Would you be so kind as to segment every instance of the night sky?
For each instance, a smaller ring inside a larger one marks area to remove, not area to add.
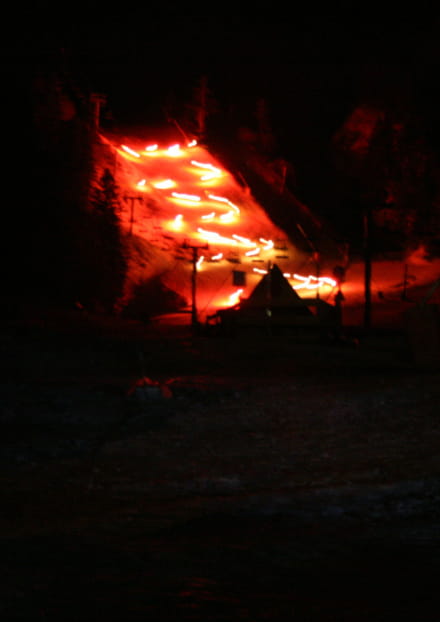
[[[42,8],[20,8],[20,30],[12,29],[7,47],[6,60],[12,95],[23,87],[23,76],[37,68],[64,67],[73,75],[80,88],[103,92],[108,98],[107,115],[121,126],[160,125],[166,123],[165,106],[174,105],[177,113],[189,101],[201,75],[206,77],[213,96],[223,110],[234,109],[237,118],[245,124],[253,118],[256,99],[264,97],[280,155],[289,160],[298,172],[299,183],[310,188],[303,198],[313,200],[314,179],[327,174],[327,154],[332,136],[356,105],[365,101],[392,106],[404,102],[421,119],[429,140],[440,154],[440,125],[437,119],[439,105],[440,47],[438,40],[439,21],[435,11],[401,7],[392,15],[369,5],[349,11],[332,7],[332,14],[294,5],[290,14],[268,6],[266,12],[234,13],[219,5],[216,15],[207,16],[187,8],[186,14],[167,3],[160,14],[144,4],[123,11],[124,7],[86,8],[83,13],[77,5],[65,6],[56,13]],[[13,110],[20,109],[20,97],[11,96]]]
[[[279,117],[293,138],[337,125],[357,99],[374,94],[389,96],[389,91],[409,81],[411,90],[429,90],[430,68],[438,65],[437,23],[429,20],[429,15],[417,16],[414,11],[389,17],[382,15],[343,14],[338,17],[292,15],[284,19],[259,15],[162,17],[153,19],[141,11],[113,17],[106,15],[99,27],[92,21],[66,24],[65,29],[52,33],[55,45],[64,50],[67,63],[73,66],[80,77],[108,94],[113,113],[119,122],[141,122],[149,118],[156,119],[165,99],[172,96],[178,100],[186,99],[202,74],[206,75],[214,96],[224,101],[246,102],[256,97],[266,97],[273,117]]]
[[[334,12],[331,16],[315,11],[307,16],[293,5],[291,15],[270,13],[222,13],[220,7],[215,17],[197,14],[176,15],[172,6],[166,7],[162,15],[153,14],[146,8],[122,10],[122,6],[101,10],[88,8],[82,15],[79,7],[73,5],[58,16],[41,8],[21,10],[20,23],[22,30],[11,32],[8,52],[13,63],[28,62],[50,64],[61,54],[66,65],[77,73],[78,81],[108,94],[114,115],[121,122],[155,117],[155,111],[171,92],[178,98],[185,97],[203,73],[217,97],[238,99],[259,96],[267,97],[269,102],[285,121],[295,125],[292,112],[307,116],[300,121],[306,132],[321,118],[334,118],[336,123],[353,101],[374,89],[382,91],[397,70],[399,81],[403,74],[417,87],[417,81],[425,82],[431,70],[435,71],[439,64],[438,21],[431,12],[422,13],[400,7],[394,15],[386,15],[369,6],[363,10]]]
[[[392,107],[404,104],[423,122],[419,125],[440,158],[440,91],[440,62],[439,21],[434,10],[424,12],[413,6],[390,16],[374,10],[370,4],[349,12],[332,8],[332,15],[320,13],[314,5],[307,15],[295,5],[290,14],[267,6],[267,13],[234,13],[219,5],[215,16],[177,11],[170,5],[164,5],[160,15],[145,4],[136,9],[124,6],[82,9],[76,4],[59,6],[56,12],[41,4],[33,8],[13,7],[4,23],[6,34],[3,40],[3,141],[12,165],[7,177],[3,225],[10,234],[3,248],[6,265],[12,265],[23,241],[23,223],[29,225],[28,242],[38,252],[40,242],[34,240],[33,230],[46,199],[45,191],[37,197],[35,186],[50,188],[50,175],[33,166],[35,158],[30,141],[32,134],[32,79],[39,72],[66,71],[83,92],[96,91],[106,95],[115,127],[166,125],[165,105],[173,101],[178,109],[187,103],[201,76],[206,76],[213,96],[224,110],[233,109],[239,123],[252,123],[257,99],[264,97],[277,142],[278,156],[288,159],[296,175],[295,195],[316,213],[345,222],[352,206],[345,207],[336,193],[332,196],[331,138],[358,103],[371,102]],[[225,135],[229,133],[233,144],[234,136],[225,123]],[[34,169],[37,185],[28,173]]]

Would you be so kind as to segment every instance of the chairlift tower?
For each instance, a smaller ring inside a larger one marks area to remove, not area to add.
[[[131,237],[133,235],[134,213],[134,205],[135,201],[141,202],[144,200],[142,195],[132,196],[125,195],[124,197],[123,197],[125,201],[129,201],[130,203],[130,226],[129,231]]]

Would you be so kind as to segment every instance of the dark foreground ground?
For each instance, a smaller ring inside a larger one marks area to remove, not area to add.
[[[180,328],[120,324],[90,317],[56,316],[7,324],[2,331],[1,432],[1,620],[254,621],[273,620],[324,621],[439,620],[438,577],[440,573],[440,467],[439,366],[418,360],[402,332],[373,333],[345,344],[327,344],[285,336],[194,337]]]

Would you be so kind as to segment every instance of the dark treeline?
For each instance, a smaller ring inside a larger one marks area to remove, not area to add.
[[[94,180],[93,151],[95,136],[88,92],[82,91],[52,67],[27,66],[18,78],[15,73],[11,76],[10,91],[12,103],[16,108],[10,112],[11,124],[7,132],[12,164],[10,176],[7,180],[5,231],[3,250],[5,255],[5,277],[3,283],[4,310],[14,306],[14,301],[34,303],[52,303],[73,306],[78,304],[111,312],[122,291],[126,266],[123,243],[117,217],[117,187],[109,176]]]

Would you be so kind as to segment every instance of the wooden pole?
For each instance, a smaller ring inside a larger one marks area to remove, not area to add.
[[[192,264],[191,287],[191,298],[192,302],[191,307],[191,323],[194,330],[198,328],[197,299],[197,264],[199,256],[199,251],[203,249],[207,249],[210,247],[208,245],[200,246],[195,246],[191,245],[187,242],[184,242],[182,246],[184,248],[192,250],[192,258],[191,260]]]
[[[196,300],[197,273],[198,250],[197,247],[192,247],[192,301],[191,322],[194,329],[198,324]]]

